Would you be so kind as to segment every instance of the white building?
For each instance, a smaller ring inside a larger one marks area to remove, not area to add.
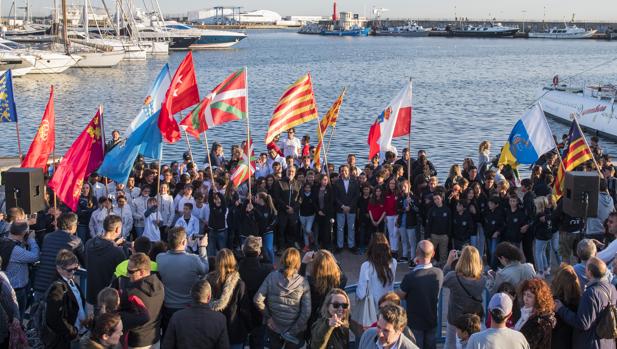
[[[282,19],[281,15],[273,11],[267,10],[260,10],[245,12],[236,12],[231,8],[212,8],[210,9],[206,9],[191,11],[188,12],[188,20],[191,22],[205,24],[235,24],[239,23],[252,24],[275,24]]]

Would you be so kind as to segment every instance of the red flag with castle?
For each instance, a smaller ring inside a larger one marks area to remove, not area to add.
[[[56,194],[59,199],[68,207],[75,212],[77,208],[82,187],[85,179],[101,165],[104,157],[104,147],[105,143],[103,133],[102,112],[100,108],[94,117],[67,151],[58,167],[48,185]]]
[[[44,172],[47,172],[47,163],[50,155],[53,151],[55,146],[55,130],[54,95],[54,91],[52,85],[49,99],[42,119],[36,134],[32,142],[28,152],[23,161],[20,167],[27,168],[42,168]]]

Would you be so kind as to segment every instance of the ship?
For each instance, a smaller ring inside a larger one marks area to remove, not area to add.
[[[455,29],[449,28],[450,35],[457,37],[483,37],[487,38],[502,37],[513,37],[519,30],[518,26],[512,27],[504,26],[500,23],[491,22],[489,24],[480,26],[466,25],[461,28]]]
[[[617,115],[616,108],[617,86],[612,84],[593,84],[582,86],[570,86],[566,84],[560,84],[558,76],[554,76],[553,83],[542,88],[537,94],[537,98],[544,111],[546,116],[560,122],[569,124],[575,116],[576,116],[582,128],[594,133],[617,141]]]
[[[593,37],[597,30],[587,30],[583,28],[580,28],[575,25],[566,25],[562,28],[554,27],[541,32],[530,32],[528,35],[529,38],[557,39],[585,39]]]
[[[320,33],[321,35],[330,36],[351,36],[355,37],[364,36],[368,36],[369,32],[370,32],[370,28],[352,27],[348,29],[331,29],[333,30],[323,29]]]
[[[390,36],[413,37],[424,37],[429,35],[429,31],[425,29],[421,26],[414,22],[409,22],[406,26],[390,27],[383,29],[378,29],[374,31],[374,35],[379,36]]]

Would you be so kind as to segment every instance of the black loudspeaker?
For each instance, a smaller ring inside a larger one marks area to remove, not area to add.
[[[17,207],[21,208],[28,214],[35,213],[45,208],[45,187],[43,171],[39,168],[12,168],[2,173],[3,183],[5,187],[6,205],[6,209]]]
[[[600,178],[597,172],[591,172],[574,171],[570,172],[566,172],[564,187],[563,206],[564,212],[573,217],[596,217],[598,208],[599,186]],[[585,215],[585,208],[587,205],[587,212]]]

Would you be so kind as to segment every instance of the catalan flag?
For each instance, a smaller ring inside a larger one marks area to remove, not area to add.
[[[309,72],[291,85],[283,94],[275,108],[269,127],[266,138],[265,143],[268,144],[273,140],[275,136],[289,129],[317,118],[317,108],[315,100],[311,78]]]
[[[343,101],[343,98],[346,92],[346,89],[343,90],[337,99],[320,122],[318,126],[317,137],[318,135],[318,142],[315,149],[314,162],[316,165],[320,164],[320,153],[323,146],[323,139],[327,130],[328,126],[335,127],[340,110],[341,105]]]
[[[253,175],[256,169],[253,143],[251,138],[248,144],[247,143],[243,149],[243,155],[241,160],[238,164],[233,173],[231,174],[230,179],[236,188],[240,185],[245,181],[247,181],[249,177]]]
[[[570,129],[567,144],[564,148],[563,155],[562,154],[563,165],[559,166],[558,172],[554,182],[553,193],[557,199],[563,195],[563,189],[565,177],[565,172],[572,171],[586,162],[593,159],[591,150],[589,148],[586,142],[576,119],[574,119]]]

